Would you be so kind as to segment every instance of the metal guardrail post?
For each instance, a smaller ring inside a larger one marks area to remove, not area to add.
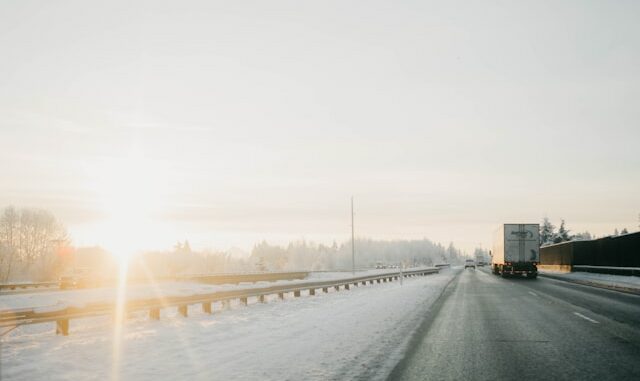
[[[212,314],[212,303],[210,302],[203,302],[202,305],[202,309],[204,313],[208,314]]]
[[[158,308],[151,308],[149,311],[149,315],[150,319],[155,320],[159,320],[160,318],[160,309]]]
[[[65,318],[61,319],[56,320],[56,334],[60,334],[64,336],[68,336],[69,332],[69,319]]]
[[[179,307],[178,305],[178,310],[179,314],[183,316],[183,317],[187,317],[188,315],[188,306],[186,305],[180,305]]]

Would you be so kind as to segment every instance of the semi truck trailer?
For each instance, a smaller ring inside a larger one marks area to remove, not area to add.
[[[520,276],[525,275],[529,278],[536,278],[538,273],[537,268],[540,256],[539,251],[540,246],[539,233],[539,224],[503,224],[497,229],[491,254],[491,262],[493,274],[500,275],[504,277],[517,275]]]

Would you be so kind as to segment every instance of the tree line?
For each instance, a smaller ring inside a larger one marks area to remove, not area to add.
[[[545,217],[540,225],[540,238],[541,246],[544,246],[568,241],[587,240],[595,239],[596,237],[587,231],[581,233],[571,234],[571,231],[566,227],[565,220],[561,218],[561,222],[556,231],[556,226],[551,223],[549,219]],[[628,234],[628,230],[624,228],[619,232],[617,228],[614,231],[613,236],[617,236],[621,234]]]
[[[267,271],[306,270],[318,271],[323,270],[350,270],[352,266],[352,258],[351,239],[338,245],[335,241],[330,245],[312,243],[303,240],[292,242],[285,246],[272,245],[264,241],[254,246],[248,261],[257,269]],[[446,247],[427,239],[415,240],[395,240],[389,241],[361,238],[355,240],[355,268],[372,268],[378,264],[387,265],[432,265],[438,263],[457,263],[462,259],[462,253],[452,243]]]
[[[3,209],[0,216],[0,281],[6,282],[12,279],[23,279],[42,280],[55,278],[64,267],[66,248],[68,248],[69,240],[64,226],[47,210],[32,208],[22,208],[18,209],[12,206],[8,206]]]

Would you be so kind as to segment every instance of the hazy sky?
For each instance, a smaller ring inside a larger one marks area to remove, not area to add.
[[[601,235],[623,227],[637,231],[640,199],[640,1],[226,1],[1,1],[0,9],[0,205],[47,207],[67,225],[76,245],[111,244],[122,233],[105,227],[117,225],[138,237],[140,247],[162,248],[187,237],[195,247],[250,247],[259,239],[281,242],[303,238],[325,243],[350,237],[349,196],[356,196],[356,235],[377,238],[425,238],[457,244],[468,250],[480,243],[489,245],[494,226],[501,222],[538,222],[545,215],[557,223],[565,217],[570,229]]]

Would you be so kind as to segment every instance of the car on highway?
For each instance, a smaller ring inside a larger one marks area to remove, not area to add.
[[[476,265],[475,260],[471,259],[466,259],[465,262],[465,269],[470,268],[476,269]]]
[[[382,262],[376,262],[376,264],[375,268],[378,269],[386,269],[387,267],[387,265]]]
[[[60,289],[68,289],[91,288],[99,286],[99,282],[96,276],[90,273],[88,269],[81,268],[83,269],[74,269],[71,273],[64,275],[59,278],[59,285]]]
[[[72,276],[61,276],[59,280],[59,285],[60,289],[68,289],[75,288],[77,287],[75,278]]]

